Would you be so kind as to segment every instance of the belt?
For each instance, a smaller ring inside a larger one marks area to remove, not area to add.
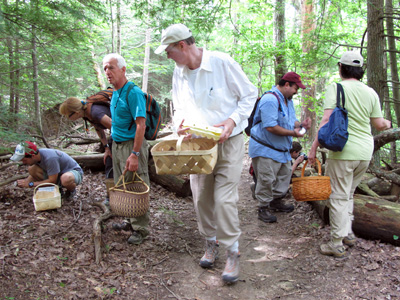
[[[278,149],[271,145],[265,142],[260,140],[254,136],[251,135],[252,140],[253,139],[260,144],[262,144],[262,145],[272,149],[276,151],[286,153],[284,152],[289,152],[289,150]]]

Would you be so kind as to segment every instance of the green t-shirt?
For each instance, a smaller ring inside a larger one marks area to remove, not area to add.
[[[352,160],[370,160],[372,156],[374,144],[371,132],[370,118],[377,118],[382,117],[381,109],[378,95],[374,90],[358,80],[345,80],[341,82],[345,93],[345,108],[348,112],[348,129],[349,135],[348,140],[343,150],[339,152],[329,151],[329,159]],[[336,106],[337,92],[337,85],[335,83],[327,87],[323,109],[334,109]]]

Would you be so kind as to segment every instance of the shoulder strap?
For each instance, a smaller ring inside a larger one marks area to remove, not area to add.
[[[342,106],[344,110],[345,108],[345,96],[344,92],[343,87],[340,83],[337,83],[337,107],[340,107],[340,98],[342,98]]]
[[[265,94],[273,94],[276,98],[278,102],[278,111],[282,111],[282,109],[279,99],[278,95],[275,92],[269,91],[265,92],[264,92],[262,96],[258,99],[257,104],[258,107],[258,103]],[[256,125],[262,121],[260,119],[259,121],[255,123],[252,127]]]
[[[129,85],[128,88],[126,95],[126,102],[129,110],[130,110],[129,103],[129,99],[128,99],[130,91],[134,88],[135,84],[132,82],[128,82]],[[132,120],[128,129],[128,130],[132,130],[131,129],[134,123],[134,119],[132,117]]]

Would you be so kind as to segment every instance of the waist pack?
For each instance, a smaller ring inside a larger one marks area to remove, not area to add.
[[[264,93],[256,100],[254,107],[250,116],[248,119],[248,125],[244,130],[248,137],[251,133],[251,128],[260,122],[261,122],[261,120],[255,124],[253,125],[255,113],[258,105],[262,97],[266,94],[272,94],[277,98],[278,102],[278,110],[281,111],[282,111],[280,104],[278,96],[273,92],[269,91]]]
[[[342,151],[348,139],[348,113],[345,107],[345,96],[343,88],[341,84],[337,83],[337,105],[330,116],[328,123],[321,127],[318,132],[318,142],[324,147],[330,150],[335,151]],[[340,98],[342,98],[342,107],[340,104]]]
[[[150,94],[144,93],[146,101],[146,128],[144,136],[146,140],[155,140],[160,129],[161,125],[161,110],[156,100]],[[126,102],[129,108],[129,103],[128,98],[130,91],[134,88],[135,84],[133,83],[129,85],[126,96]],[[133,119],[128,129],[130,130],[134,123]]]

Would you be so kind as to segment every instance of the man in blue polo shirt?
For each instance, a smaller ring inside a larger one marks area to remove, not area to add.
[[[146,101],[143,93],[140,88],[127,80],[126,75],[126,63],[124,58],[120,54],[113,53],[106,55],[103,59],[103,67],[108,81],[113,85],[114,90],[110,106],[112,122],[111,129],[111,134],[114,141],[112,147],[113,161],[114,183],[116,184],[119,178],[126,169],[125,182],[132,181],[134,171],[150,186],[148,171],[148,142],[144,139],[146,114]],[[113,224],[113,228],[117,230],[132,230],[132,235],[128,238],[128,243],[133,244],[140,244],[149,233],[148,229],[149,217],[148,212],[143,216],[126,220],[121,224]]]
[[[277,86],[273,86],[270,92],[265,94],[261,99],[258,105],[254,118],[249,145],[249,155],[252,159],[252,162],[257,181],[255,192],[256,199],[259,201],[258,218],[262,221],[268,223],[276,222],[277,218],[269,212],[272,211],[277,211],[292,212],[295,206],[284,204],[283,199],[287,192],[290,184],[291,173],[291,159],[290,150],[292,146],[292,137],[301,137],[305,134],[299,131],[303,128],[309,129],[311,122],[310,118],[306,120],[301,124],[296,118],[295,111],[292,99],[293,95],[297,94],[299,88],[306,88],[302,83],[299,75],[294,72],[289,72],[282,77]]]

